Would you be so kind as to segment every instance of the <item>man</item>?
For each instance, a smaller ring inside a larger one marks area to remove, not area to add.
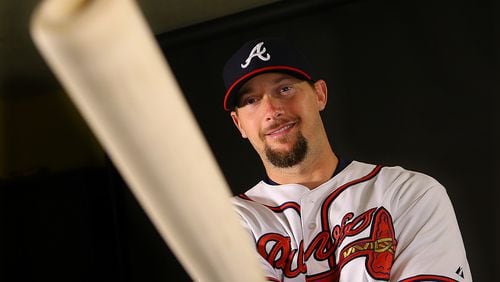
[[[244,225],[255,241],[259,258],[269,281],[472,281],[463,243],[451,203],[444,188],[431,177],[397,167],[386,167],[339,159],[330,144],[319,113],[326,107],[328,95],[326,81],[316,80],[304,58],[285,41],[271,38],[248,41],[226,63],[223,74],[227,91],[224,100],[224,108],[229,112],[242,137],[248,139],[260,157],[267,173],[267,177],[245,193],[235,197],[234,201]]]

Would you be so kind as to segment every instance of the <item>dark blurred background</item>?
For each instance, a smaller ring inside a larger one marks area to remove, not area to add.
[[[246,140],[241,139],[229,116],[222,108],[224,89],[220,73],[226,58],[244,42],[255,37],[278,36],[287,38],[307,55],[329,87],[329,104],[323,115],[333,147],[343,157],[376,164],[396,165],[430,174],[445,186],[455,207],[475,281],[495,281],[499,267],[498,224],[499,157],[498,152],[498,89],[499,37],[498,4],[486,1],[371,1],[367,0],[309,1],[167,1],[147,0],[139,3],[234,193],[243,192],[255,184],[264,174],[258,157]],[[1,2],[0,8],[0,281],[190,281],[157,232],[69,99],[41,59],[30,41],[28,30],[29,16],[37,1]]]

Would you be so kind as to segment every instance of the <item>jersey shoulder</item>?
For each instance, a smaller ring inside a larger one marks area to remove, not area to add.
[[[400,166],[383,166],[383,167],[379,176],[382,180],[384,180],[389,184],[393,184],[393,182],[398,183],[396,184],[407,182],[414,183],[418,183],[426,186],[441,185],[436,179],[426,174],[419,172],[407,169]]]
[[[404,199],[418,199],[423,195],[429,193],[443,196],[447,194],[443,185],[434,178],[426,174],[417,171],[409,170],[399,166],[387,166],[382,168],[380,173],[376,180],[378,185],[386,188],[388,193],[392,193],[395,198]]]

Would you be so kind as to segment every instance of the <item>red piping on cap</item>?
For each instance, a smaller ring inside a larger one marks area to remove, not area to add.
[[[256,69],[244,75],[237,80],[230,86],[225,95],[224,100],[224,108],[226,111],[230,111],[230,109],[227,105],[228,99],[230,94],[237,85],[242,81],[256,74],[272,70],[287,70],[295,72],[305,77],[310,80],[311,80],[311,76],[305,72],[297,68],[286,66],[268,66],[270,67],[259,68],[261,69]]]

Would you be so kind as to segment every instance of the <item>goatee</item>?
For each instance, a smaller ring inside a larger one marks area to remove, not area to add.
[[[307,141],[303,135],[299,132],[296,143],[290,152],[286,152],[275,150],[266,145],[265,152],[266,156],[270,163],[277,167],[282,168],[286,168],[294,166],[298,164],[303,161],[305,157],[308,150],[308,146]]]

